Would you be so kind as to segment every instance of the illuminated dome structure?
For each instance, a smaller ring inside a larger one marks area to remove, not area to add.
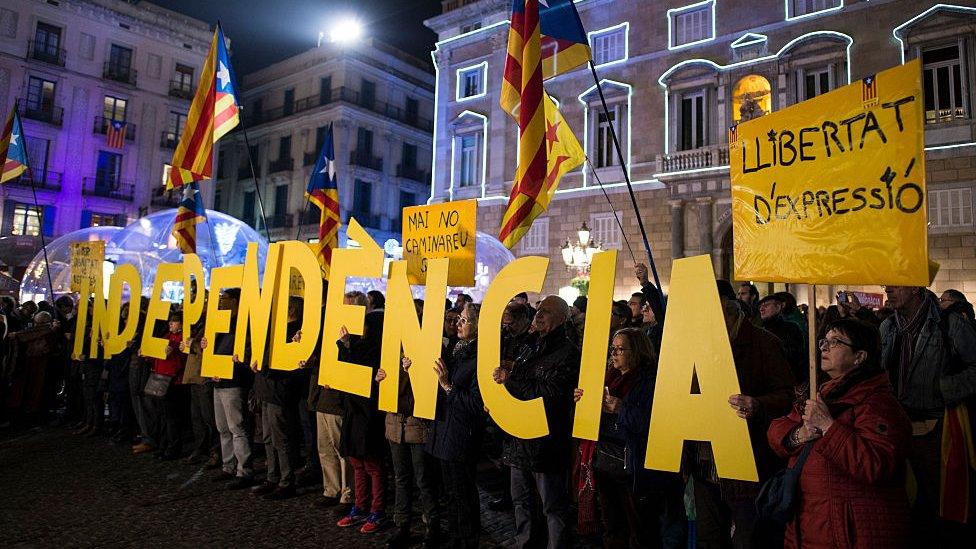
[[[47,244],[47,255],[51,271],[51,282],[56,296],[70,292],[70,243],[98,240],[110,242],[113,237],[123,230],[121,227],[106,226],[85,228],[66,234]],[[32,301],[50,300],[49,280],[45,268],[44,250],[38,252],[28,265],[21,283],[20,301]],[[118,258],[116,251],[111,245],[106,244],[106,263]]]
[[[157,265],[164,263],[177,263],[183,259],[172,232],[176,209],[169,209],[141,218],[124,228],[114,227],[95,227],[78,230],[63,236],[48,245],[48,255],[56,295],[70,292],[69,279],[70,243],[97,239],[106,241],[105,281],[118,265],[129,263],[135,265],[142,278],[142,294],[147,296],[151,294]],[[262,277],[268,247],[265,239],[242,221],[220,212],[207,210],[208,222],[197,225],[197,250],[205,271],[206,283],[209,287],[209,271],[215,267],[244,263],[248,242],[257,242],[259,249],[259,272]],[[46,299],[49,292],[42,250],[30,263],[21,286],[22,299]],[[164,299],[180,300],[182,292],[181,285],[176,284],[164,290]]]

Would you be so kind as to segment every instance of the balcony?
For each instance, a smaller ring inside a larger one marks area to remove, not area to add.
[[[423,183],[429,183],[428,174],[424,171],[419,169],[415,166],[411,165],[398,164],[396,174],[399,177]]]
[[[87,177],[83,179],[83,195],[88,196],[94,196],[127,201],[132,201],[134,196],[134,185],[130,183],[121,181],[106,173],[100,173],[93,177]]]
[[[277,214],[269,218],[268,219],[268,225],[270,229],[279,229],[290,228],[294,226],[294,214],[287,213],[285,214]]]
[[[164,149],[175,150],[180,136],[172,132],[166,131],[161,132],[160,147]]]
[[[670,154],[656,155],[657,171],[661,174],[665,175],[675,172],[683,172],[693,170],[712,168],[729,167],[729,150],[727,144],[720,144],[692,150],[675,152]]]
[[[32,170],[33,180],[33,188],[40,190],[55,191],[60,191],[62,184],[63,174],[59,172],[36,170]],[[31,180],[27,176],[26,172],[6,184],[18,187],[27,188],[32,188]]]
[[[99,116],[94,118],[93,133],[106,135],[108,126],[113,121],[104,117]],[[135,124],[127,122],[126,127],[125,139],[128,141],[134,141],[137,128]]]
[[[368,212],[360,212],[350,211],[348,214],[347,222],[348,224],[348,219],[355,218],[362,226],[376,229],[380,229],[381,219],[380,215],[375,215]]]
[[[244,165],[246,166],[239,167],[237,173],[237,179],[239,180],[252,179],[252,174],[251,169],[249,165]],[[255,166],[258,177],[260,177],[260,166]]]
[[[103,78],[110,80],[136,86],[137,82],[137,71],[130,66],[108,61],[103,64]]]
[[[319,152],[314,152],[312,153],[304,153],[303,158],[303,166],[314,166],[317,161],[319,157]]]
[[[63,108],[54,106],[53,103],[47,104],[45,102],[35,103],[31,103],[22,99],[18,101],[18,111],[26,118],[39,121],[60,127],[63,121]]]
[[[193,99],[194,91],[191,83],[173,80],[171,80],[169,84],[169,96],[185,99]]]
[[[290,157],[285,158],[280,158],[269,162],[269,173],[275,173],[287,171],[292,171],[294,164],[294,160]]]
[[[152,206],[164,208],[177,208],[182,198],[180,190],[171,190],[167,191],[164,187],[157,187],[152,193],[151,202]]]
[[[371,152],[356,150],[350,151],[350,164],[378,171],[383,171],[383,162],[382,158],[372,156]]]
[[[345,102],[395,120],[415,128],[428,132],[433,131],[433,121],[419,116],[416,112],[406,110],[378,100],[364,97],[357,91],[350,88],[340,87],[331,90],[327,93],[322,93],[295,100],[289,109],[283,106],[261,111],[247,113],[249,124],[258,124],[274,121],[318,107],[338,102]]]
[[[48,44],[44,44],[38,43],[33,40],[28,40],[27,60],[34,60],[61,67],[65,66],[66,51],[64,48],[54,47]]]

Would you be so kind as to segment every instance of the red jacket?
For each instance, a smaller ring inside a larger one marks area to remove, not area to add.
[[[185,368],[186,355],[179,350],[180,343],[182,340],[182,332],[167,333],[165,337],[169,342],[169,346],[172,350],[168,357],[164,359],[154,359],[154,364],[153,371],[156,373],[169,376],[174,376],[172,384],[180,384],[182,381],[182,375]]]
[[[800,475],[797,515],[787,528],[785,547],[824,548],[890,548],[907,547],[910,521],[904,478],[904,465],[911,437],[911,424],[894,396],[886,374],[880,373],[860,381],[837,399],[830,399],[831,384],[821,390],[821,396],[829,405],[834,422],[823,437],[816,441]],[[803,446],[789,449],[784,443],[793,430],[802,424],[802,411],[795,407],[789,415],[773,421],[767,433],[770,445],[779,456],[788,458],[792,466]]]

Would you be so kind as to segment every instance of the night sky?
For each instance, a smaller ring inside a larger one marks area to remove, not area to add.
[[[314,47],[320,31],[328,32],[330,20],[353,16],[364,24],[364,35],[377,37],[426,61],[430,61],[430,53],[437,36],[423,25],[423,20],[439,14],[442,6],[438,0],[223,0],[150,0],[155,4],[212,23],[220,20],[226,34],[232,42],[234,69],[241,74],[246,74]]]

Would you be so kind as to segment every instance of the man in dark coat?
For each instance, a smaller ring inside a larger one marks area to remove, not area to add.
[[[493,376],[496,383],[504,384],[512,395],[522,400],[543,399],[549,430],[548,436],[527,440],[513,437],[506,441],[504,451],[504,462],[511,467],[511,488],[516,520],[516,546],[525,547],[530,541],[532,515],[533,487],[539,494],[548,529],[548,548],[568,547],[570,534],[568,519],[569,503],[567,485],[570,466],[573,411],[573,391],[577,382],[581,351],[570,340],[565,324],[569,319],[569,305],[559,297],[550,296],[541,302],[532,324],[536,339],[525,347],[510,371],[501,367],[496,369]]]
[[[796,324],[784,318],[782,312],[786,305],[777,294],[767,296],[759,301],[759,312],[762,322],[762,328],[776,336],[782,344],[784,353],[789,363],[795,380],[800,383],[808,378],[808,366],[809,360],[804,350],[804,334]]]

